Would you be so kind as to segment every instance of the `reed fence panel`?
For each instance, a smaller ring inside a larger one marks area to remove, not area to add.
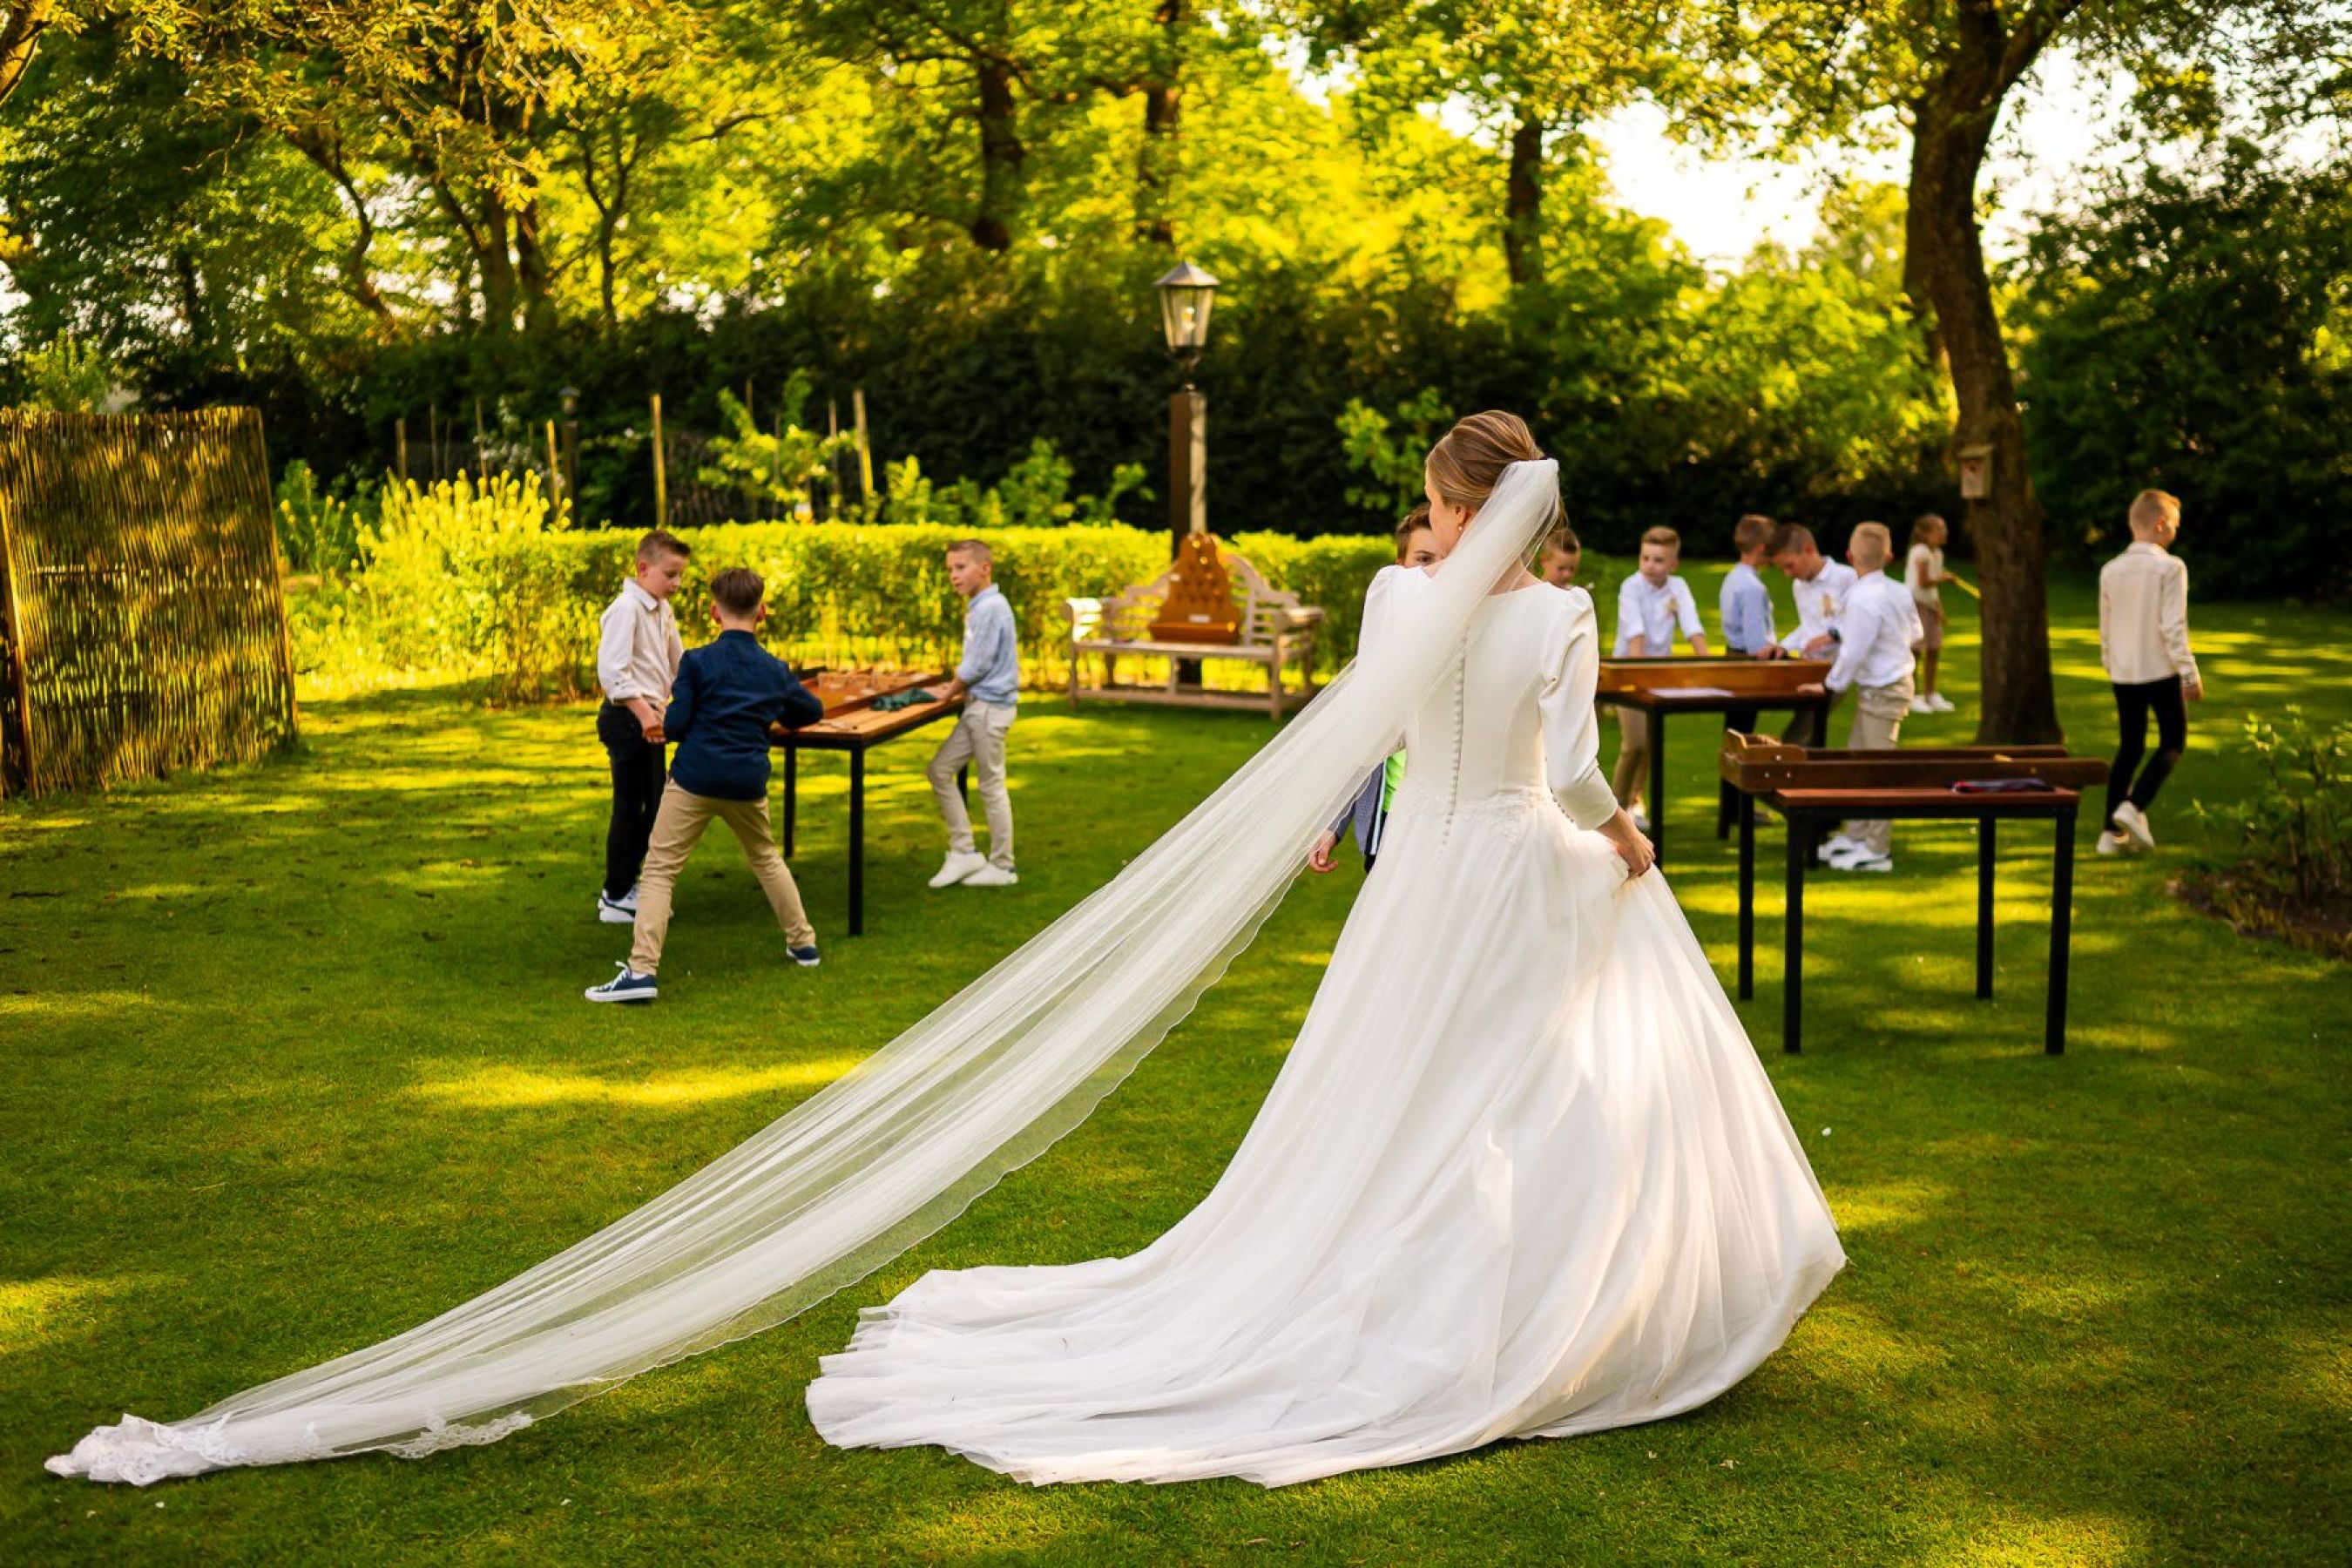
[[[0,412],[0,620],[5,620],[7,697],[0,714],[0,788],[34,794],[103,788],[123,780],[257,758],[295,740],[297,718],[279,561],[260,416],[254,409],[225,408],[179,413],[114,416]]]

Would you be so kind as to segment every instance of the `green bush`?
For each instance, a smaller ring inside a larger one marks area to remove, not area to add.
[[[485,679],[498,701],[566,699],[593,691],[597,618],[630,573],[633,532],[564,529],[530,479],[478,488],[463,479],[430,488],[404,486],[387,492],[382,520],[364,538],[363,570],[347,585],[329,582],[298,601],[295,619],[299,658],[305,670],[340,682],[425,672]],[[797,663],[945,665],[961,646],[962,609],[945,579],[944,547],[972,531],[962,522],[886,525],[771,521],[679,530],[694,553],[674,607],[689,644],[709,636],[708,579],[722,567],[750,566],[768,581],[768,645]],[[996,556],[996,580],[1015,609],[1028,684],[1051,687],[1067,678],[1066,598],[1101,595],[1154,577],[1167,563],[1166,534],[1112,523],[984,530]],[[1231,542],[1273,583],[1328,609],[1330,629],[1318,643],[1318,667],[1328,676],[1353,654],[1365,584],[1391,554],[1388,539],[1328,536],[1307,541],[1261,532]]]
[[[2245,856],[2228,869],[2236,884],[2271,902],[2319,910],[2352,900],[2352,724],[2312,725],[2299,706],[2288,705],[2279,726],[2253,715],[2245,721],[2245,740],[2263,773],[2256,788],[2242,798],[2215,805],[2199,804],[2200,814],[2234,828]]]
[[[356,497],[341,493],[342,487],[321,488],[308,464],[298,458],[287,464],[276,489],[276,523],[280,547],[289,568],[299,573],[343,573],[357,563],[362,531],[370,524],[373,500],[364,488]]]

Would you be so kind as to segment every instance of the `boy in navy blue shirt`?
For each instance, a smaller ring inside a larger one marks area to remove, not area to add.
[[[750,569],[731,568],[717,574],[710,584],[714,619],[721,629],[717,640],[684,654],[663,725],[664,735],[677,748],[641,874],[631,956],[613,980],[584,993],[592,1002],[652,1001],[677,875],[709,824],[716,817],[733,830],[779,921],[793,963],[815,967],[820,953],[793,876],[773,842],[768,814],[770,723],[798,727],[822,718],[823,703],[799,682],[786,665],[761,648],[754,633],[765,616],[764,582]]]

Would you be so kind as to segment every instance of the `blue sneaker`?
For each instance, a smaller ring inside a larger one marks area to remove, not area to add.
[[[637,1003],[654,1001],[657,994],[656,977],[652,974],[640,974],[631,970],[625,963],[618,964],[619,973],[609,982],[587,989],[583,994],[589,1001],[603,1003]]]
[[[820,952],[815,944],[797,947],[788,947],[788,953],[793,963],[802,967],[816,967],[820,963]]]

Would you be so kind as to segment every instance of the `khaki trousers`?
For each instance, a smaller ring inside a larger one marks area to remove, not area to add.
[[[790,946],[813,946],[816,933],[807,919],[796,884],[771,833],[767,798],[741,801],[703,796],[686,790],[672,780],[663,794],[638,885],[638,901],[629,967],[639,974],[656,973],[670,919],[676,881],[692,850],[713,818],[724,822],[736,837]]]
[[[946,826],[951,852],[970,853],[976,848],[970,816],[957,785],[957,772],[969,762],[991,837],[990,862],[1006,871],[1013,868],[1013,824],[1006,780],[1006,742],[1017,711],[1013,705],[969,702],[926,770]]]
[[[1612,789],[1619,801],[1629,813],[1641,806],[1647,788],[1650,743],[1650,716],[1642,710],[1622,706],[1612,706],[1612,710],[1622,730],[1621,746],[1612,772]],[[1655,810],[1655,803],[1647,803],[1651,810]]]
[[[1895,683],[1877,688],[1856,687],[1857,705],[1847,744],[1851,750],[1894,750],[1898,744],[1900,727],[1914,694],[1913,679],[1907,675]],[[1848,837],[1865,845],[1873,855],[1882,857],[1891,854],[1891,821],[1883,820],[1848,822],[1845,828]]]

